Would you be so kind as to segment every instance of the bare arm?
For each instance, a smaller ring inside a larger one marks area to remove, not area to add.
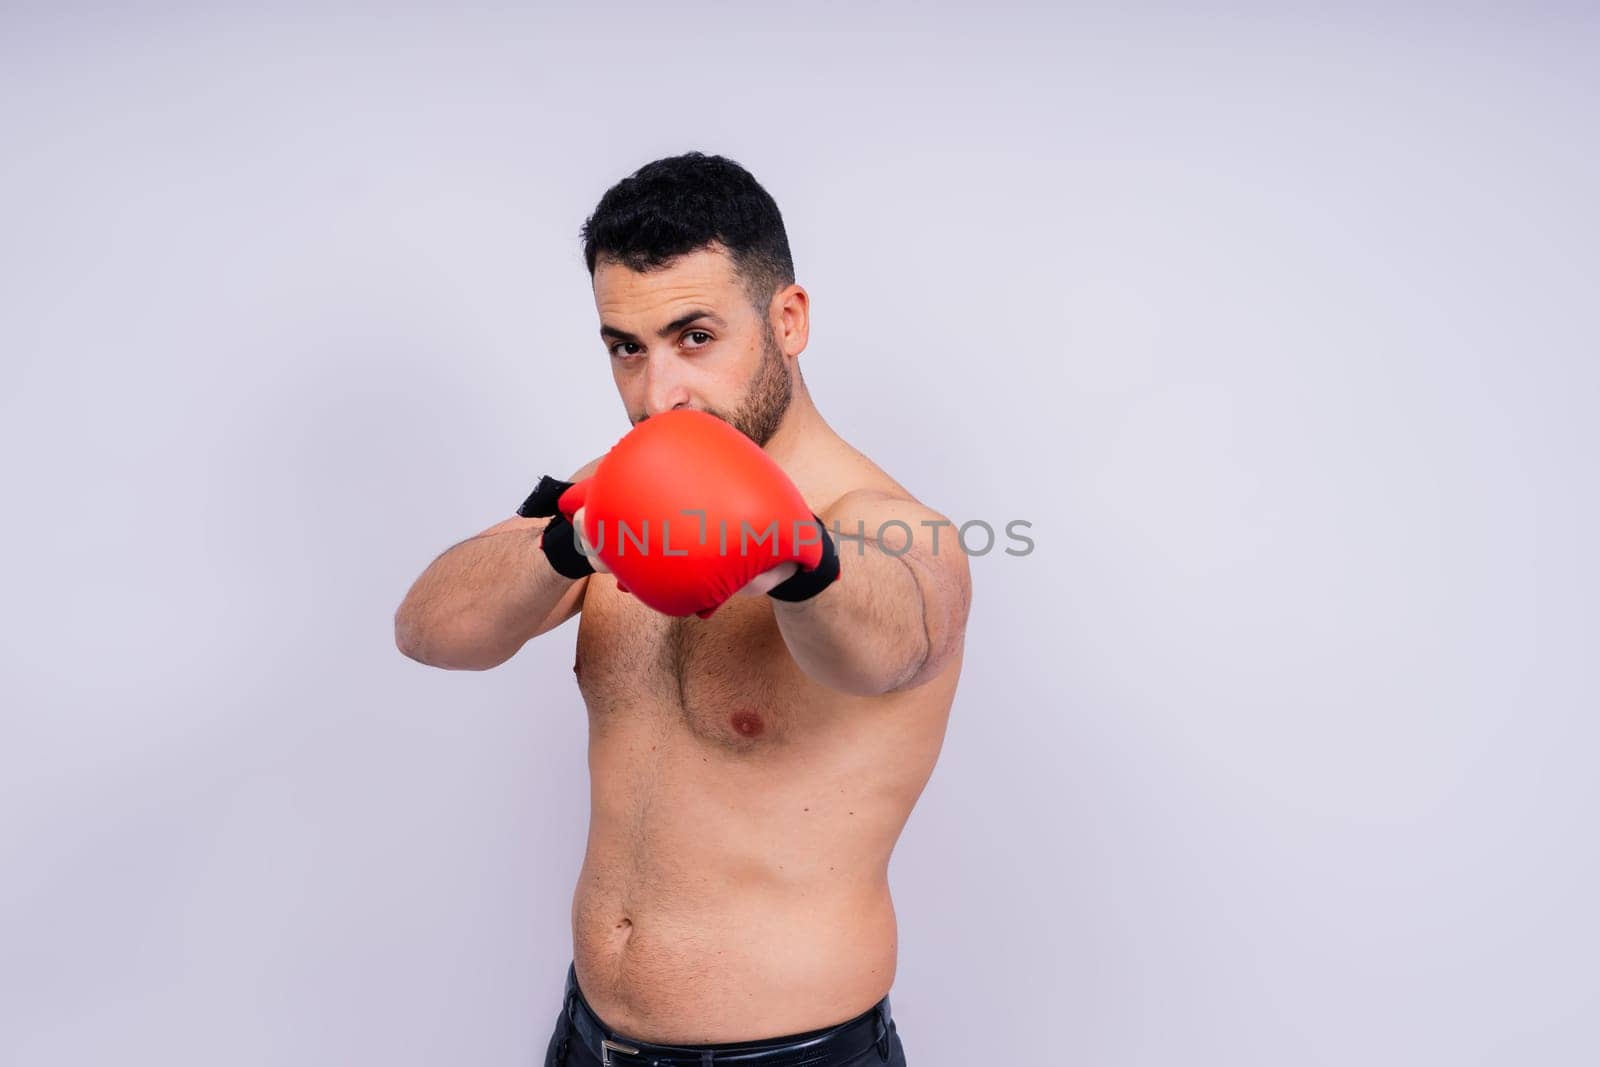
[[[774,613],[790,653],[807,674],[831,688],[858,695],[875,695],[914,687],[934,677],[960,648],[970,605],[970,573],[950,521],[915,501],[872,489],[848,493],[820,516],[830,531],[837,525],[843,535],[837,544],[842,575],[830,587],[809,600],[794,603],[774,601]],[[883,543],[876,538],[885,523],[905,524],[889,526]]]
[[[395,613],[395,640],[400,652],[421,663],[452,670],[486,670],[509,660],[528,641],[564,623],[580,609],[588,578],[568,579],[554,570],[539,547],[539,536],[550,519],[516,517],[503,521],[449,548],[431,563],[415,581]],[[572,476],[574,482],[590,475],[599,462],[591,462]]]

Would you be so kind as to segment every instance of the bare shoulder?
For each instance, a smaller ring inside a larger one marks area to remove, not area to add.
[[[604,456],[600,456],[593,459],[581,467],[573,474],[569,480],[575,483],[592,476],[595,472]]]
[[[895,479],[882,467],[861,451],[839,437],[829,452],[826,485],[818,486],[821,499],[829,508],[853,494],[868,496],[874,493],[911,501],[917,500],[909,490]]]

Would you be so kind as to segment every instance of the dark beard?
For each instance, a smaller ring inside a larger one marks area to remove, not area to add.
[[[736,411],[731,414],[712,409],[708,412],[729,423],[763,448],[779,428],[792,400],[793,385],[791,373],[785,364],[776,338],[768,323],[765,333],[761,362]]]

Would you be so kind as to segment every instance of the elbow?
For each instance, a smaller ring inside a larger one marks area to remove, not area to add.
[[[415,617],[406,611],[404,604],[396,612],[394,618],[394,637],[396,646],[399,652],[408,658],[423,664],[432,665],[427,650],[425,629]]]
[[[443,667],[442,657],[438,654],[437,643],[429,639],[426,625],[395,612],[395,646],[406,659],[413,659],[426,667]]]
[[[429,627],[425,615],[419,611],[408,596],[395,610],[393,620],[395,644],[399,652],[408,658],[424,663],[428,662],[427,647],[429,643],[428,634]]]
[[[403,606],[395,613],[394,626],[395,644],[401,654],[421,664],[447,670],[484,671],[500,665],[510,658],[510,654],[492,646],[489,642],[471,639],[469,635],[452,633],[452,627],[422,620]]]

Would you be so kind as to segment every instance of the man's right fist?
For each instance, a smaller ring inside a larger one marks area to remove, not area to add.
[[[758,575],[792,561],[801,569],[791,589],[805,587],[787,600],[815,594],[837,575],[837,561],[822,525],[781,467],[749,438],[723,420],[704,412],[679,408],[652,417],[637,425],[604,456],[592,477],[560,493],[559,509],[570,518],[582,510],[582,536],[624,589],[649,606],[668,615],[706,617]],[[832,567],[825,575],[817,569],[826,562]]]

